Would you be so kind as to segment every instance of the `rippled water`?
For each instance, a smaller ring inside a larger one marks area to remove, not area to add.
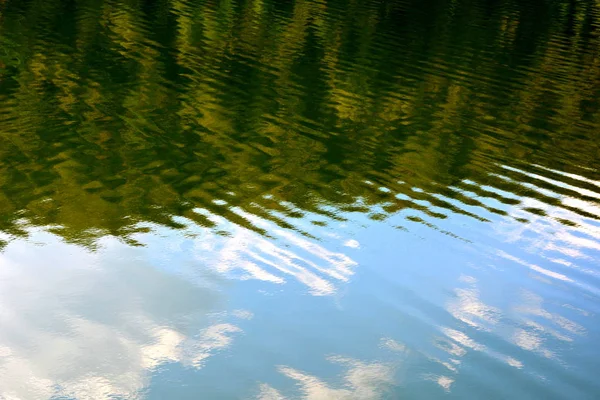
[[[0,399],[463,399],[600,399],[600,2],[591,0],[293,0],[0,0]]]

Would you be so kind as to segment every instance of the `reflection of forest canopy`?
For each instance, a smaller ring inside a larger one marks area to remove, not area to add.
[[[370,1],[168,0],[118,2],[106,0],[7,0],[0,4],[0,216],[0,229],[17,235],[22,218],[36,225],[56,225],[59,233],[71,240],[90,240],[101,234],[126,235],[139,220],[172,225],[171,215],[183,215],[205,225],[211,224],[192,209],[204,208],[245,226],[252,226],[228,208],[231,204],[267,218],[272,209],[295,217],[300,209],[322,213],[321,204],[369,212],[370,206],[379,203],[389,213],[411,206],[442,218],[414,201],[423,200],[455,212],[467,213],[447,198],[490,209],[485,204],[459,193],[469,180],[469,190],[511,204],[517,201],[478,186],[487,185],[554,204],[557,200],[514,182],[535,179],[501,167],[507,165],[557,179],[542,167],[526,167],[522,161],[597,179],[597,172],[590,169],[599,155],[595,133],[599,125],[600,74],[598,36],[600,4],[593,1],[550,1],[482,0]],[[537,179],[535,185],[573,196],[569,190]],[[495,172],[513,180],[495,178]],[[383,185],[391,191],[373,190]]]

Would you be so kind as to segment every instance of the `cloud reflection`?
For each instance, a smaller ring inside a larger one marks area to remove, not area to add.
[[[479,292],[475,286],[475,278],[468,276],[462,276],[461,280],[472,285],[468,288],[455,288],[456,297],[450,301],[447,307],[448,311],[457,319],[474,327],[483,328],[497,323],[500,313],[498,309],[488,305],[481,301]]]
[[[248,229],[234,224],[223,218],[198,209],[197,212],[203,214],[223,230],[229,232],[227,237],[218,234],[213,230],[202,229],[194,245],[195,257],[197,261],[231,277],[244,280],[253,279],[279,284],[285,283],[289,277],[308,287],[312,295],[330,295],[336,292],[336,283],[348,281],[357,263],[344,253],[331,251],[315,241],[307,239],[296,233],[280,229],[274,224],[240,210],[235,210],[240,216],[250,221],[255,225],[268,231],[274,238],[268,238]]]
[[[91,254],[80,247],[59,242],[56,237],[45,233],[33,233],[33,239],[47,246],[38,246],[22,241],[11,242],[0,257],[0,399],[47,399],[58,395],[80,399],[141,398],[140,392],[148,385],[152,370],[167,363],[180,363],[191,368],[201,368],[211,356],[228,347],[241,330],[237,321],[253,317],[247,310],[237,310],[228,314],[216,314],[212,312],[220,302],[219,291],[193,284],[175,275],[156,269],[144,261],[149,255],[142,250],[130,248],[111,239],[104,240],[102,250]]]
[[[519,306],[515,307],[520,316],[520,326],[515,331],[513,335],[512,340],[515,344],[523,349],[538,353],[548,358],[554,358],[555,354],[545,345],[550,339],[554,339],[564,342],[572,342],[575,335],[581,335],[585,334],[584,328],[578,324],[561,315],[547,311],[543,306],[543,298],[529,291],[523,290],[521,293]]]
[[[268,229],[273,237],[269,238],[214,216],[229,235],[221,235],[192,223],[180,232],[152,226],[152,234],[137,234],[134,240],[147,246],[131,247],[108,236],[101,240],[96,251],[91,252],[83,247],[62,242],[57,236],[41,231],[32,231],[27,241],[22,239],[11,241],[0,256],[0,398],[45,399],[55,396],[66,396],[79,399],[138,398],[149,383],[152,372],[161,365],[179,363],[189,368],[202,368],[214,354],[228,347],[242,331],[240,324],[254,315],[246,309],[215,313],[221,303],[223,278],[260,280],[272,284],[281,284],[292,278],[306,287],[313,296],[335,294],[337,282],[348,282],[356,263],[344,254],[329,250],[319,243],[269,225]],[[344,394],[358,393],[366,399],[387,376],[385,366],[355,363],[347,359],[333,358],[335,362],[348,366],[347,387],[338,390],[322,386],[325,392]],[[283,366],[279,371],[310,386],[309,376]],[[343,248],[344,238],[337,238],[339,248]],[[256,225],[268,223],[256,219]]]
[[[307,400],[374,400],[382,398],[394,382],[393,374],[394,370],[393,365],[379,362],[368,363],[350,358],[338,356],[328,357],[328,361],[344,366],[346,370],[342,377],[342,381],[339,387],[327,383],[315,376],[287,366],[280,366],[278,369],[281,374],[297,382],[301,394],[300,398]],[[275,400],[287,398],[281,392],[266,384],[261,384],[258,400]]]

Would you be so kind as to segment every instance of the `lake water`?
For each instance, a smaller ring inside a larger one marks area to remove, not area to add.
[[[0,0],[0,399],[252,399],[365,400],[388,399],[600,399],[600,2],[577,0]]]

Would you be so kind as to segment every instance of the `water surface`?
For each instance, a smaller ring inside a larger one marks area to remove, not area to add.
[[[358,399],[600,399],[600,132],[600,2],[581,0],[209,0],[0,0],[0,399]]]

